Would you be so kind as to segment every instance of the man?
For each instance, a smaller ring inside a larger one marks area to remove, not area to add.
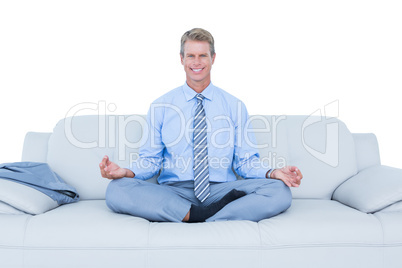
[[[257,221],[277,215],[288,208],[291,203],[291,193],[289,187],[298,187],[303,176],[297,167],[289,166],[278,169],[264,169],[255,148],[255,137],[244,130],[248,119],[248,113],[243,103],[239,100],[211,83],[211,69],[215,59],[214,40],[209,32],[198,27],[185,33],[182,38],[180,56],[186,75],[186,83],[160,97],[152,104],[147,117],[149,136],[144,135],[145,144],[140,150],[140,158],[128,168],[122,168],[112,162],[105,156],[100,164],[101,176],[112,180],[107,189],[106,200],[108,207],[116,212],[142,217],[152,221],[194,222],[232,220],[246,220]],[[145,181],[161,171],[157,185]],[[241,176],[247,180],[236,180],[232,168]]]

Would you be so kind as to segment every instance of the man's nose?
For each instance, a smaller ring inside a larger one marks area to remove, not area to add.
[[[195,57],[195,59],[194,63],[197,65],[198,65],[202,62],[201,61],[200,57],[196,56],[198,57]]]

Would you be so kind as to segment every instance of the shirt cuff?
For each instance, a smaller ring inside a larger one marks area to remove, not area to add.
[[[126,167],[127,169],[131,170],[134,174],[135,175],[134,178],[137,179],[144,180],[148,179],[143,175],[146,175],[146,172],[142,172],[140,168],[134,164],[132,163],[131,165]]]
[[[251,171],[252,174],[248,174],[250,175],[248,177],[252,179],[264,179],[268,178],[266,176],[267,172],[271,169],[269,168],[270,169],[262,168],[256,168]]]
[[[258,169],[257,173],[259,178],[268,178],[266,177],[267,173],[270,169],[261,168],[259,169]]]

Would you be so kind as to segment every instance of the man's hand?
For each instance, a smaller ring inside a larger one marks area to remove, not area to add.
[[[134,177],[134,173],[130,170],[119,167],[117,164],[109,160],[108,156],[106,156],[101,160],[103,161],[99,164],[102,177],[109,179],[119,179],[125,177]]]
[[[303,178],[302,174],[298,168],[294,166],[287,166],[280,169],[275,169],[271,174],[271,178],[281,180],[289,187],[299,187],[302,178]]]

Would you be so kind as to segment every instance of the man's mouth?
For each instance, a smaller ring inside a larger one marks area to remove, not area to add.
[[[193,68],[189,68],[193,71],[196,72],[200,72],[204,69],[203,68],[199,68],[197,69]]]

